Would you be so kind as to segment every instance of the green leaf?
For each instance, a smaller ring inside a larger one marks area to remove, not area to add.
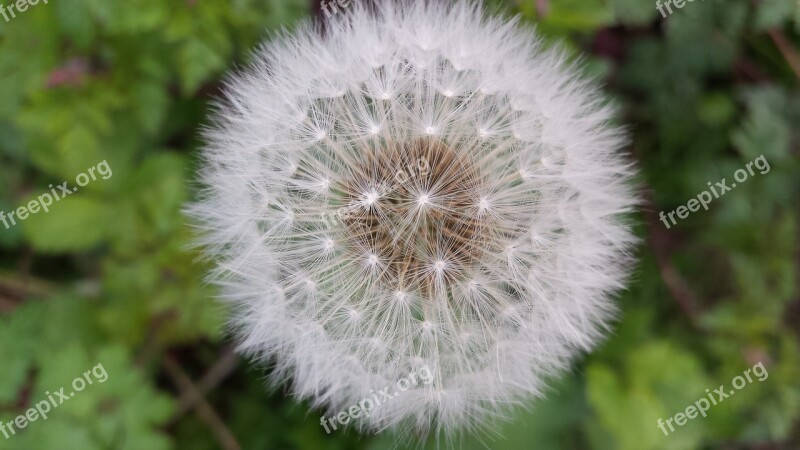
[[[12,442],[20,448],[62,448],[139,450],[144,448],[158,450],[170,449],[170,441],[156,428],[168,418],[173,410],[173,403],[165,395],[157,393],[146,383],[138,369],[132,367],[126,351],[120,347],[108,346],[91,355],[82,345],[64,345],[41,361],[36,386],[31,394],[32,406],[49,398],[49,394],[62,391],[68,397],[65,401],[54,395],[56,406],[51,408],[46,419],[29,422],[27,431],[14,437]],[[7,413],[0,415],[8,421],[12,415]]]
[[[795,8],[800,9],[796,0],[769,0],[757,2],[756,13],[756,17],[754,27],[757,30],[761,31],[783,26],[785,23],[794,18]]]
[[[696,399],[704,394],[704,389],[708,384],[696,356],[665,341],[658,341],[638,346],[625,356],[625,364],[621,367],[614,367],[601,363],[593,363],[587,369],[587,385],[589,401],[597,413],[599,423],[616,444],[615,448],[622,450],[668,449],[696,449],[701,439],[703,424],[701,420],[694,420],[678,428],[666,435],[659,427],[659,419],[666,420],[694,403]],[[595,434],[594,440],[601,436]]]
[[[0,317],[0,361],[2,361],[2,377],[0,377],[0,404],[11,404],[16,402],[18,398],[35,360],[36,351],[39,340],[40,319],[43,308],[41,304],[29,304],[16,310],[10,318]]]
[[[104,202],[86,196],[80,197],[80,192],[74,192],[71,196],[55,202],[48,207],[49,213],[40,208],[38,213],[29,216],[22,224],[25,236],[39,251],[51,252],[84,251],[101,244],[108,235],[110,230],[109,226],[112,212]],[[43,198],[50,193],[43,192],[38,198]]]
[[[198,39],[193,39],[183,44],[179,52],[179,71],[182,83],[182,91],[186,96],[196,91],[199,86],[214,72],[222,69],[224,65],[225,61],[223,57],[219,52],[203,41]]]
[[[603,27],[610,25],[614,22],[614,10],[605,0],[564,0],[556,2],[549,2],[547,11],[543,18],[532,17],[547,31],[556,34],[564,34],[576,31],[591,32]]]
[[[95,29],[90,10],[85,0],[73,0],[69,2],[52,2],[58,17],[61,28],[64,32],[81,50],[86,51],[91,41],[94,37],[94,33]]]
[[[745,158],[752,160],[761,155],[765,156],[767,160],[773,162],[785,159],[788,155],[791,137],[789,124],[782,110],[785,106],[784,101],[779,91],[774,88],[767,87],[747,91],[744,96],[748,110],[745,118],[738,129],[731,135],[731,141]]]
[[[610,0],[613,9],[618,21],[628,25],[646,25],[655,19],[659,14],[656,8],[652,2],[637,0]]]
[[[727,124],[734,116],[736,112],[736,105],[729,94],[721,92],[711,92],[704,96],[698,108],[698,117],[706,124],[710,126],[717,126]]]

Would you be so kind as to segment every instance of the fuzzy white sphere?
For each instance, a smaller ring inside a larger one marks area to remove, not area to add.
[[[560,50],[548,50],[532,32],[511,21],[486,17],[475,3],[416,2],[403,6],[384,4],[371,11],[356,2],[333,17],[324,33],[308,23],[265,44],[249,68],[231,78],[209,131],[202,180],[205,192],[191,210],[203,232],[203,244],[218,266],[211,276],[234,311],[232,322],[242,352],[271,366],[275,382],[290,382],[293,393],[336,415],[387,387],[393,396],[349,424],[367,432],[393,427],[421,433],[470,429],[508,412],[508,407],[541,394],[546,380],[565,371],[577,355],[594,347],[607,330],[616,309],[610,297],[624,286],[633,238],[623,218],[638,203],[629,182],[634,171],[619,153],[626,135],[609,123],[613,113],[591,82],[584,81]],[[433,377],[398,392],[397,380],[429,370]]]

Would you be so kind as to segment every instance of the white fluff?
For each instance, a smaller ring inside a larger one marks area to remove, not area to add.
[[[243,353],[271,366],[275,382],[290,382],[293,393],[330,412],[343,410],[425,365],[436,375],[433,384],[416,386],[351,424],[365,431],[395,428],[422,434],[472,429],[508,413],[510,406],[542,394],[545,381],[565,371],[577,355],[594,347],[607,330],[616,310],[610,297],[624,286],[633,238],[622,217],[638,203],[629,182],[634,171],[619,153],[626,135],[609,123],[613,112],[592,84],[581,79],[560,50],[547,50],[533,32],[512,21],[486,17],[477,3],[416,2],[405,6],[382,5],[371,12],[356,2],[327,25],[325,33],[308,23],[265,44],[248,69],[232,77],[207,133],[202,197],[190,208],[203,233],[202,243],[218,266],[211,276],[234,312],[231,322]],[[437,180],[420,174],[384,192],[377,185],[389,146],[439,142],[470,170],[448,170],[435,153],[428,162]],[[343,206],[398,238],[388,244],[335,216]],[[397,251],[411,266],[397,265]],[[466,172],[470,183],[457,179]]]

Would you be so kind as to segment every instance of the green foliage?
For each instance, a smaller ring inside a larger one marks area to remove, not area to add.
[[[245,64],[258,41],[312,13],[306,0],[163,1],[65,0],[38,4],[8,23],[0,19],[0,211],[10,212],[45,193],[106,160],[114,176],[93,182],[12,228],[0,227],[0,420],[7,422],[100,363],[108,372],[108,381],[90,386],[10,440],[0,435],[0,449],[220,449],[207,417],[181,410],[187,395],[162,361],[169,352],[197,386],[212,367],[218,370],[226,339],[222,332],[227,311],[212,301],[214,290],[202,281],[208,268],[191,247],[192,231],[180,209],[194,194],[193,173],[198,164],[198,134],[225,72]],[[456,448],[619,449],[790,448],[800,446],[800,313],[798,241],[800,82],[786,59],[800,51],[800,3],[793,0],[710,0],[689,2],[664,19],[649,0],[494,0],[500,11],[521,14],[523,27],[536,25],[550,43],[563,42],[572,56],[586,54],[586,73],[607,81],[607,90],[632,133],[631,153],[641,170],[640,182],[649,202],[637,217],[641,259],[630,288],[620,298],[620,319],[611,338],[562,380],[554,380],[544,398],[512,411],[499,432],[461,436]],[[358,436],[350,430],[327,435],[319,425],[320,412],[263,387],[263,372],[242,362],[210,386],[204,398],[244,449],[405,449],[406,435]],[[659,417],[665,420],[760,361],[770,374],[666,437],[656,425]],[[771,166],[668,230],[650,213],[669,212],[763,154]]]
[[[108,224],[111,209],[100,201],[85,196],[83,197],[65,198],[47,213],[31,215],[22,225],[28,241],[38,249],[44,252],[58,252],[81,251],[91,249],[104,240],[111,230]]]
[[[93,320],[95,306],[84,300],[69,297],[29,303],[17,309],[11,318],[4,320],[2,331],[4,378],[0,388],[0,403],[11,404],[18,403],[20,386],[27,386],[25,409],[0,411],[0,420],[8,422],[62,388],[65,393],[76,392],[75,396],[61,404],[57,396],[46,422],[39,419],[28,424],[29,429],[8,441],[8,449],[57,448],[101,449],[105,448],[136,449],[144,448],[169,449],[169,439],[153,426],[169,418],[173,401],[169,396],[156,390],[137,368],[132,365],[128,348],[110,342]],[[107,375],[105,382],[98,376],[80,392],[74,391],[73,380],[100,364]]]
[[[659,418],[668,418],[703,395],[705,387],[711,385],[695,355],[688,351],[673,347],[672,343],[655,341],[642,346],[629,348],[622,367],[615,367],[599,362],[591,365],[587,371],[587,388],[590,401],[597,412],[597,424],[591,424],[597,448],[604,448],[603,443],[614,442],[613,447],[621,449],[654,449],[661,448],[688,449],[697,448],[701,440],[704,425],[702,421],[693,422],[676,432],[665,441],[665,435],[656,425]]]
[[[792,14],[796,11],[800,11],[800,8],[794,0],[774,0],[776,1],[764,2],[756,13],[756,19],[754,28],[759,31],[768,29],[774,27],[780,27],[786,22],[797,17]]]

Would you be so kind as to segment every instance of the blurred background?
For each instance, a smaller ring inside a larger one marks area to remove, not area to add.
[[[180,208],[194,196],[200,131],[224,73],[248,63],[251,48],[277,30],[308,18],[326,19],[310,0],[52,0],[33,5],[24,3],[0,18],[0,210],[7,215],[67,183],[73,187],[79,174],[100,173],[103,160],[114,175],[83,178],[87,185],[49,207],[0,228],[0,422],[11,422],[51,394],[101,364],[109,379],[92,383],[67,402],[7,437],[0,433],[0,449],[22,450],[410,449],[405,435],[360,436],[340,429],[328,436],[318,422],[321,413],[263,385],[265,373],[236,357],[224,332],[226,310],[212,300],[216,292],[202,282],[207,269],[189,247],[193,234]],[[636,217],[640,260],[629,289],[620,297],[621,315],[612,336],[561,380],[554,380],[547,398],[516,412],[498,433],[463,437],[455,449],[800,449],[800,318],[798,222],[800,199],[800,0],[697,0],[659,13],[654,0],[512,0],[489,2],[492,10],[519,15],[524,26],[536,26],[550,43],[564,43],[576,58],[584,58],[586,73],[603,81],[633,136],[629,150],[641,168],[640,182],[648,203]],[[765,381],[752,381],[723,402],[666,436],[657,424],[759,363],[769,372]],[[658,212],[671,212],[725,177],[731,183],[734,173],[762,155],[770,165],[769,173],[756,172],[733,190],[668,228],[659,221]]]

